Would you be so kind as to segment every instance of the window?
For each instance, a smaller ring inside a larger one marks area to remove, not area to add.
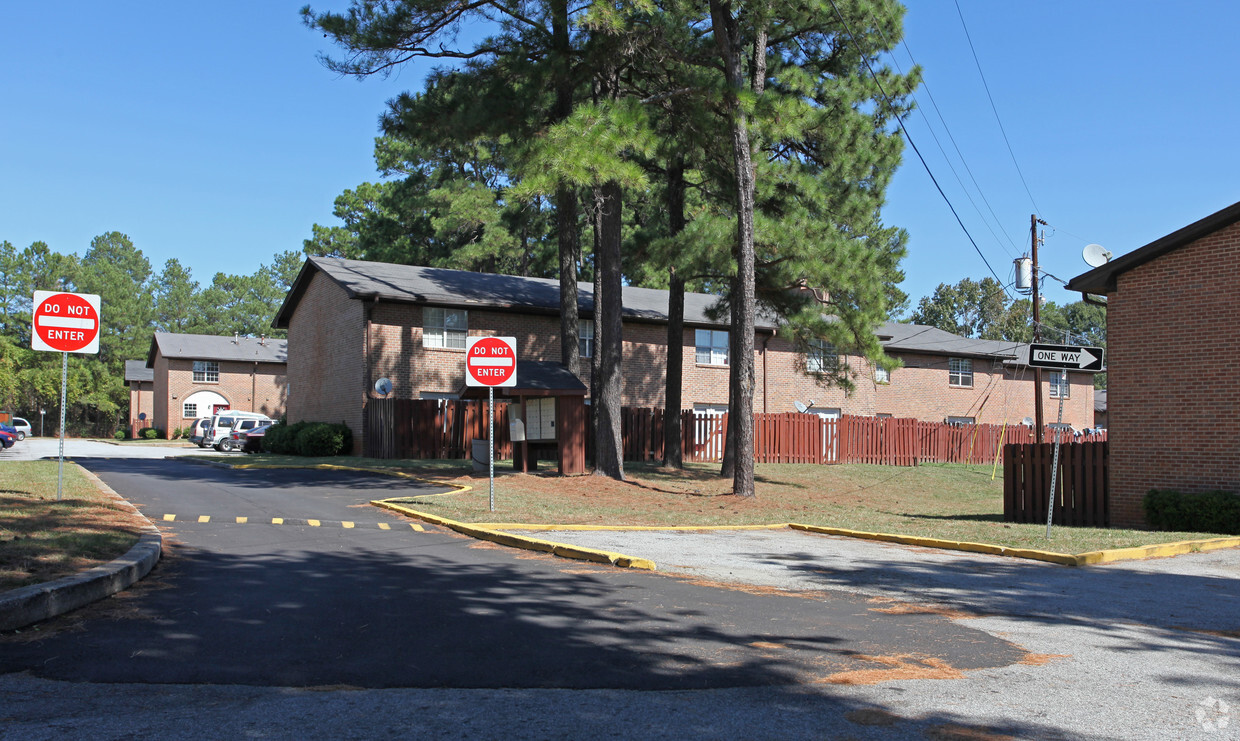
[[[593,357],[593,353],[595,341],[595,331],[593,321],[579,321],[579,351],[580,357],[585,358]]]
[[[465,349],[468,330],[468,314],[466,310],[447,309],[435,307],[425,307],[424,312],[423,347],[435,348]]]
[[[879,384],[890,384],[890,371],[881,367],[875,367],[874,376],[875,382]]]
[[[957,387],[966,387],[971,388],[973,385],[973,368],[971,359],[957,358],[949,358],[949,385]]]
[[[879,419],[892,419],[894,416],[890,413],[877,413],[876,416]]]
[[[952,425],[971,425],[975,423],[975,417],[953,416],[949,416],[946,421],[947,424]]]
[[[704,330],[698,329],[695,334],[696,356],[696,363],[703,365],[728,365],[728,332],[724,330]]]
[[[216,361],[193,361],[193,382],[219,383],[219,363]]]
[[[1063,374],[1059,372],[1053,372],[1049,374],[1050,382],[1050,398],[1070,398],[1070,383],[1064,383]]]
[[[194,418],[198,416],[197,411],[197,403],[185,403],[183,406],[183,418]]]
[[[838,369],[838,353],[832,344],[824,340],[811,339],[806,354],[806,370],[811,373],[826,373],[833,372]]]

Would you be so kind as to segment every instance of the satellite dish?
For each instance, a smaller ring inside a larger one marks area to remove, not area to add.
[[[386,396],[392,391],[393,385],[392,381],[388,378],[384,377],[376,381],[374,387],[375,391],[381,396]]]
[[[1026,416],[1023,420],[1023,424],[1027,426],[1031,426],[1034,424],[1034,420],[1030,417]]]
[[[1109,262],[1112,257],[1112,252],[1098,244],[1089,244],[1084,247],[1082,255],[1084,261],[1092,267],[1099,267]]]
[[[805,404],[799,401],[794,401],[794,406],[799,413],[804,413],[808,411],[809,407]]]

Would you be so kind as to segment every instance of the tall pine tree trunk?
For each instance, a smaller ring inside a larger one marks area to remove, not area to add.
[[[560,331],[561,363],[575,373],[579,372],[579,328],[577,274],[577,261],[579,245],[577,196],[573,189],[562,184],[555,193],[557,235],[559,260],[561,333]],[[550,7],[555,84],[555,102],[553,114],[554,121],[563,121],[571,115],[573,104],[573,89],[570,26],[567,0],[551,0]]]
[[[596,351],[599,356],[597,385],[593,391],[597,406],[597,422],[595,442],[595,475],[604,475],[620,480],[624,479],[621,430],[622,393],[623,389],[622,358],[623,349],[622,320],[621,242],[622,232],[622,188],[616,181],[610,181],[599,187],[599,242],[596,246],[596,280],[595,311]]]
[[[728,103],[737,194],[737,238],[734,248],[737,289],[733,297],[733,325],[735,354],[731,358],[735,388],[731,395],[730,416],[735,417],[730,427],[735,433],[733,494],[744,497],[754,496],[754,436],[753,403],[755,377],[754,360],[755,288],[754,216],[755,184],[747,115],[739,103],[739,96],[746,86],[745,71],[741,62],[742,44],[739,24],[732,14],[730,3],[710,0],[713,33],[723,64],[728,90]]]
[[[664,428],[664,466],[683,468],[681,414],[683,392],[683,350],[685,281],[673,267],[669,272],[669,296]],[[667,205],[669,216],[669,231],[673,238],[683,232],[686,224],[684,209],[685,196],[684,163],[683,157],[675,155],[667,171]]]

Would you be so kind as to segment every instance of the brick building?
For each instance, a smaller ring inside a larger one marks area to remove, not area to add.
[[[153,397],[154,393],[153,370],[140,360],[130,360],[125,362],[125,381],[130,393],[128,430],[131,437],[137,437],[141,429],[152,426],[153,418]]]
[[[463,384],[465,340],[474,335],[515,336],[521,360],[559,361],[559,281],[339,259],[312,257],[305,263],[273,325],[288,330],[290,399],[288,419],[346,423],[354,432],[355,448],[360,451],[363,408],[379,378],[389,378],[395,398],[447,398],[455,395]],[[806,368],[835,359],[829,347],[800,350],[781,334],[776,323],[758,318],[755,341],[755,412],[793,412],[799,402],[822,414],[888,415],[935,421],[1017,422],[1033,414],[1032,374],[1017,361],[1023,346],[995,341],[966,339],[931,327],[891,323],[877,329],[887,351],[905,364],[886,375],[859,358],[839,358],[858,373],[854,394],[820,385]],[[624,353],[623,394],[625,406],[663,406],[667,349],[667,291],[625,286],[623,296]],[[687,294],[680,351],[684,370],[683,408],[716,409],[726,408],[728,382],[727,323],[707,316],[715,295]],[[1073,373],[1065,390],[1065,421],[1079,428],[1092,426],[1093,391],[1091,374]],[[592,285],[582,282],[579,286],[582,363],[573,371],[589,386],[589,357],[593,354]],[[1057,413],[1059,383],[1045,382],[1047,419]]]
[[[229,337],[156,332],[153,338],[145,366],[151,370],[153,378],[152,425],[167,435],[175,429],[189,426],[195,418],[227,409],[260,412],[276,419],[284,414],[288,398],[287,367],[287,341],[282,339]]]
[[[1233,324],[1240,301],[1240,202],[1072,279],[1069,289],[1107,297],[1108,371],[1107,420],[1109,435],[1110,496],[1113,521],[1118,526],[1144,525],[1142,498],[1152,488],[1198,491],[1221,489],[1240,493],[1240,384],[1229,367],[1240,354],[1240,337]]]

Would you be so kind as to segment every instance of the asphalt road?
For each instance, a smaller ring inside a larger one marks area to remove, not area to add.
[[[174,460],[94,459],[80,461],[171,535],[171,552],[142,584],[125,597],[59,619],[76,627],[35,641],[8,641],[0,657],[0,673],[27,672],[39,678],[92,682],[379,688],[413,687],[673,690],[807,684],[853,672],[889,669],[894,661],[926,674],[1011,665],[1026,654],[1008,642],[937,614],[894,614],[863,596],[833,593],[791,595],[775,590],[740,589],[651,573],[604,567],[486,545],[435,527],[413,528],[410,522],[368,505],[369,500],[438,490],[390,477],[339,471],[231,470]]]

